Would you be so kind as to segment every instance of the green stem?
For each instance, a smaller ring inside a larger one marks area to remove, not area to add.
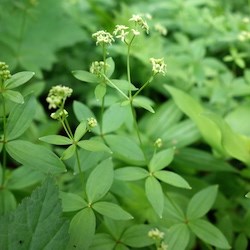
[[[70,139],[73,139],[73,135],[72,137],[68,130],[65,124],[63,119],[60,118],[60,121],[67,135]]]
[[[154,75],[152,75],[143,85],[133,96],[134,99],[148,84],[153,80]]]
[[[75,138],[74,137],[69,124],[67,118],[63,119],[65,120],[65,124],[66,126],[71,139]]]
[[[6,145],[6,122],[7,124],[6,116],[6,112],[5,101],[3,95],[1,95],[2,97],[3,116],[3,145],[2,152],[3,156],[2,167],[2,177],[1,184],[3,187],[5,180],[5,174],[7,162],[7,158]]]
[[[81,169],[80,161],[77,147],[75,153],[76,151],[76,154],[77,164],[80,177],[83,189],[84,189],[84,178],[83,173]]]
[[[103,74],[103,76],[107,82],[108,82],[120,93],[128,100],[130,100],[130,98],[120,89],[108,78],[107,77],[107,76]]]

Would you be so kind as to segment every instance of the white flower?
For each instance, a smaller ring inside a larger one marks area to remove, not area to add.
[[[133,34],[133,35],[137,36],[141,34],[140,33],[138,30],[132,29],[131,30]]]
[[[90,72],[93,74],[97,75],[99,78],[104,72],[105,63],[102,61],[95,61],[94,63],[93,61],[90,67]]]
[[[163,143],[161,138],[159,138],[155,141],[154,145],[155,147],[160,148],[162,147]]]
[[[146,31],[146,33],[149,33],[149,27],[146,21],[144,20],[143,20],[142,16],[137,14],[138,15],[133,14],[131,18],[128,20],[131,21],[135,22],[135,24],[138,24],[142,29]]]
[[[151,229],[148,233],[148,236],[153,239],[156,240],[165,238],[164,237],[164,232],[162,232],[157,228],[153,228],[155,229]]]
[[[64,108],[63,110],[59,110],[50,114],[51,118],[55,119],[64,118],[68,117],[68,113]]]
[[[95,118],[91,117],[92,118],[88,118],[87,121],[88,125],[90,129],[96,127],[97,125],[97,120]]]
[[[167,65],[165,63],[163,58],[160,59],[150,58],[150,62],[152,63],[152,70],[154,74],[160,73],[164,75],[166,74],[167,69]]]
[[[123,41],[124,43],[127,36],[130,33],[127,30],[130,28],[124,25],[116,25],[115,29],[113,33],[114,34],[116,38],[121,39],[122,43]]]
[[[102,45],[104,44],[111,45],[114,40],[113,36],[108,32],[103,30],[101,30],[97,32],[93,34],[92,33],[92,37],[96,39],[96,45],[102,44]]]
[[[158,23],[157,22],[154,26],[155,30],[159,32],[161,35],[166,36],[167,34],[167,30],[162,24]]]
[[[157,250],[167,250],[168,249],[168,245],[163,242],[161,242],[160,246],[157,247]]]

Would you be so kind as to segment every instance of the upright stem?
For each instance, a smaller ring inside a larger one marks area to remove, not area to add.
[[[76,151],[76,154],[77,164],[80,177],[82,185],[83,189],[84,187],[84,180],[83,173],[81,168],[79,156],[77,147],[75,153]]]
[[[7,159],[6,144],[6,121],[7,123],[6,118],[6,112],[5,101],[3,95],[1,95],[2,99],[3,113],[3,145],[2,152],[3,156],[2,167],[2,177],[1,184],[3,187],[5,180],[5,175]]]
[[[130,65],[130,51],[132,43],[135,37],[134,35],[131,40],[128,44],[127,57],[127,76],[129,84],[131,84],[131,80]],[[131,87],[129,89],[129,94],[130,100],[132,95]]]

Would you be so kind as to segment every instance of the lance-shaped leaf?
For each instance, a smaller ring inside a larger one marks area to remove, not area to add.
[[[94,93],[97,100],[102,100],[106,93],[106,85],[102,83],[98,84],[95,88]]]
[[[202,219],[198,219],[189,222],[188,225],[194,234],[203,241],[213,246],[224,249],[229,249],[231,248],[227,240],[220,230],[209,222]]]
[[[95,233],[96,221],[95,215],[92,209],[90,208],[85,208],[77,213],[73,218],[71,221],[70,226],[69,232],[70,234],[70,240],[68,245],[68,249],[84,250],[88,250],[90,245],[92,242]]]
[[[12,140],[17,138],[23,134],[29,127],[35,115],[36,109],[36,101],[34,97],[33,96],[29,96],[25,98],[25,100],[24,104],[18,104],[14,105],[10,112],[9,116],[7,120],[6,131],[6,136],[7,140]]]
[[[102,201],[100,201],[93,204],[92,207],[94,210],[103,215],[113,219],[116,220],[128,220],[133,219],[133,216],[131,215],[118,205],[114,203]]]
[[[143,108],[147,110],[152,113],[155,113],[154,109],[152,107],[154,103],[149,99],[145,97],[141,96],[135,96],[137,97],[133,98],[133,106]]]
[[[57,174],[62,173],[66,171],[66,169],[62,161],[51,151],[49,149],[42,146],[27,141],[21,140],[15,140],[7,143],[6,146],[7,151],[10,155],[13,158],[24,165],[34,168],[39,171],[46,173]]]
[[[22,104],[24,103],[24,99],[21,93],[17,91],[9,90],[5,90],[2,94],[4,98],[13,102],[17,103]]]
[[[2,215],[11,211],[15,209],[17,204],[14,194],[9,190],[5,188],[1,188],[3,189],[0,189],[0,215]]]
[[[174,148],[170,148],[159,152],[155,154],[151,160],[150,159],[149,166],[149,170],[152,172],[154,172],[162,169],[167,166],[172,162],[174,155]]]
[[[143,168],[141,167],[121,167],[123,168],[116,169],[115,172],[115,179],[116,179],[124,181],[133,181],[143,179],[149,176],[149,172]]]
[[[200,191],[193,196],[189,202],[187,209],[187,216],[188,220],[190,220],[202,217],[203,216],[210,210],[215,201],[217,195],[218,187],[219,186],[215,185],[206,188]]]
[[[74,134],[74,139],[75,141],[79,141],[83,136],[86,132],[88,130],[86,130],[87,128],[86,121],[82,121],[77,127]]]
[[[134,85],[130,83],[126,80],[111,79],[110,82],[111,80],[112,84],[111,83],[107,81],[107,83],[110,87],[115,88],[115,87],[120,89],[123,90],[137,90],[137,89]]]
[[[59,135],[47,135],[49,136],[44,136],[39,138],[39,140],[40,140],[47,143],[55,145],[68,145],[72,144],[72,140],[67,137]]]
[[[77,149],[76,145],[75,144],[71,144],[73,145],[70,145],[67,149],[63,151],[61,158],[62,160],[66,160],[72,157]]]
[[[72,71],[73,76],[77,79],[84,82],[93,83],[98,83],[100,80],[97,76],[87,71],[81,70],[74,70],[76,71]]]
[[[159,216],[161,219],[162,217],[162,216],[164,205],[164,196],[163,191],[161,185],[157,179],[155,177],[151,176],[147,178],[145,182],[145,189],[146,195],[150,203],[155,211]]]
[[[86,192],[88,199],[89,202],[92,203],[104,197],[111,187],[113,180],[114,173],[113,169],[113,165],[111,160],[110,158],[103,161],[92,171],[87,180],[86,187]]]
[[[35,74],[34,72],[24,71],[22,72],[20,72],[13,75],[12,76],[10,79],[6,80],[4,84],[6,89],[12,89],[20,86],[24,84],[30,80],[34,75]]]
[[[112,153],[112,152],[103,142],[95,140],[82,140],[78,142],[77,145],[82,148],[86,150],[96,152],[101,151],[105,152]]]
[[[1,248],[2,250],[27,249],[41,250],[58,249],[64,249],[69,239],[68,230],[69,224],[67,220],[62,217],[62,211],[60,201],[58,197],[58,190],[51,178],[48,178],[41,187],[38,187],[32,194],[30,198],[25,198],[15,211],[0,218],[0,236]]]
[[[62,206],[63,212],[70,212],[82,209],[88,206],[85,200],[80,196],[76,194],[72,193],[60,192],[60,197],[62,201]]]

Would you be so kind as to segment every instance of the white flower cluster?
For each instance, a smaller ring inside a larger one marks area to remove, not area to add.
[[[246,41],[250,40],[250,32],[248,31],[242,31],[238,36],[238,40],[243,41],[241,42]]]
[[[103,30],[99,30],[101,31],[97,31],[96,33],[92,34],[92,37],[96,39],[96,45],[105,45],[103,44],[111,45],[114,40],[113,36],[108,32]]]
[[[136,25],[139,25],[142,29],[146,31],[146,33],[149,33],[149,27],[147,23],[142,17],[142,15],[138,15],[138,14],[136,15],[132,15],[132,16],[129,20],[129,21],[133,21]]]
[[[152,229],[148,232],[148,236],[153,239],[156,240],[160,240],[164,238],[164,232],[162,232],[157,228],[153,228],[155,229]]]
[[[60,109],[55,112],[51,113],[50,117],[53,119],[57,119],[61,118],[65,119],[64,118],[68,117],[68,113],[65,109],[61,110]]]
[[[166,244],[162,241],[160,245],[160,246],[157,247],[157,250],[167,250],[168,249],[168,245]]]
[[[156,139],[156,140],[154,144],[155,147],[157,148],[161,148],[163,144],[162,140],[163,139],[160,138]]]
[[[113,33],[116,38],[121,39],[122,42],[125,42],[125,39],[129,33],[128,28],[129,30],[129,27],[124,25],[117,25],[116,24],[115,29]]]
[[[70,97],[73,91],[71,88],[65,86],[59,85],[55,86],[53,86],[50,90],[47,98],[46,99],[46,100],[49,104],[49,109],[54,108],[54,109],[59,108],[60,108],[61,104],[65,101],[67,97]]]
[[[154,74],[161,73],[163,75],[165,75],[167,71],[167,65],[165,63],[163,58],[158,59],[152,58],[150,58],[150,61],[152,65],[152,70]]]
[[[97,125],[97,120],[95,118],[91,117],[92,118],[88,118],[87,121],[88,125],[90,129],[96,127]]]
[[[162,24],[158,23],[157,22],[154,26],[155,30],[159,32],[161,35],[166,36],[168,31],[167,30]]]
[[[96,61],[92,62],[92,63],[90,67],[90,72],[93,74],[97,75],[99,78],[104,72],[105,63],[102,61]]]

